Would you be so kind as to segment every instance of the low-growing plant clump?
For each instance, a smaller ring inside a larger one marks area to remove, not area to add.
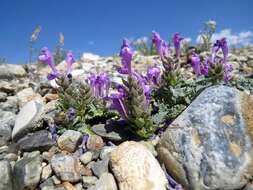
[[[99,123],[106,123],[109,121],[122,120],[126,121],[124,127],[140,138],[147,139],[163,129],[169,123],[175,119],[193,100],[201,91],[210,86],[219,84],[231,86],[234,86],[241,90],[252,90],[252,80],[243,78],[239,79],[233,79],[233,67],[228,61],[228,46],[226,38],[219,39],[210,47],[210,40],[214,29],[206,32],[202,36],[204,44],[202,48],[188,48],[187,54],[181,55],[183,38],[179,33],[175,33],[172,40],[175,48],[170,47],[168,43],[156,32],[152,32],[152,47],[154,47],[162,63],[162,68],[157,64],[149,67],[145,75],[137,72],[133,69],[132,64],[133,57],[135,53],[128,40],[124,39],[119,54],[122,66],[116,69],[121,76],[123,82],[119,83],[112,82],[109,75],[105,73],[91,73],[89,77],[81,81],[73,80],[71,73],[71,66],[75,61],[72,51],[68,52],[66,60],[67,65],[65,73],[61,73],[55,68],[54,59],[47,48],[43,48],[39,57],[40,62],[48,64],[52,71],[47,75],[48,80],[55,80],[58,87],[57,89],[59,96],[58,106],[59,110],[59,116],[64,121],[61,127],[62,129],[69,128],[75,129],[87,133],[92,133],[92,125]],[[191,66],[195,77],[191,79],[185,77],[182,71],[186,64],[181,60],[187,60]],[[202,50],[206,52],[207,48],[210,52],[206,54],[201,54]]]

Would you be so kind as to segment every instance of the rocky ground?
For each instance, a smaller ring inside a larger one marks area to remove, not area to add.
[[[163,134],[146,141],[132,141],[124,130],[112,131],[103,124],[92,126],[96,135],[85,136],[79,132],[71,130],[66,131],[55,139],[49,129],[55,115],[58,96],[54,88],[55,82],[50,82],[45,78],[50,69],[41,65],[7,65],[0,65],[0,190],[16,190],[31,189],[54,190],[80,190],[84,189],[93,190],[151,190],[182,189],[181,185],[186,189],[224,189],[231,190],[242,189],[246,190],[253,189],[251,182],[253,175],[253,102],[250,92],[243,92],[231,87],[215,86],[207,89],[200,94],[190,105],[167,129]],[[84,54],[80,60],[74,64],[73,77],[84,80],[89,72],[106,72],[113,76],[113,81],[121,81],[114,69],[119,63],[119,59],[112,57],[101,57],[90,54]],[[229,56],[229,61],[233,64],[235,76],[252,74],[253,70],[253,49],[249,48],[233,49]],[[155,63],[160,64],[157,56],[136,56],[134,67],[141,72],[145,71],[148,66]],[[185,66],[185,73],[189,78],[193,76],[190,71],[191,67]],[[62,62],[57,66],[59,70],[64,69],[66,63]],[[178,183],[172,180],[171,175]],[[170,175],[165,172],[165,167]]]

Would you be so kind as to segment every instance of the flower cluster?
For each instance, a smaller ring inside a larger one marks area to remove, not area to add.
[[[48,65],[51,69],[51,73],[47,75],[48,80],[52,80],[56,78],[60,75],[60,73],[57,69],[54,63],[53,57],[47,47],[43,47],[45,48],[42,48],[39,56],[38,59],[41,62]],[[72,66],[75,61],[74,55],[73,55],[72,51],[70,51],[67,53],[66,64],[67,62],[67,67],[65,75],[69,77],[71,77]]]
[[[90,86],[93,96],[97,98],[103,98],[108,97],[110,86],[111,88],[111,81],[108,75],[104,73],[99,74],[97,75],[92,73],[88,78],[88,83]]]
[[[161,39],[160,34],[154,31],[152,33],[152,43],[155,45],[156,49],[160,56],[162,60],[164,60],[169,57],[169,55],[171,51],[167,42]]]
[[[163,61],[170,56],[171,52],[171,50],[168,43],[160,37],[160,34],[154,31],[152,33],[152,43],[155,45],[156,49],[160,56],[162,60]],[[176,59],[178,59],[180,58],[181,50],[181,42],[183,39],[178,32],[173,35],[173,41],[175,49]]]
[[[193,70],[194,71],[196,75],[203,75],[207,77],[212,77],[209,75],[214,74],[215,74],[214,71],[219,70],[214,68],[221,67],[222,71],[223,79],[225,82],[228,82],[232,77],[231,73],[233,69],[231,63],[230,65],[227,61],[228,55],[228,47],[227,42],[225,38],[223,38],[221,39],[216,41],[213,46],[211,52],[211,56],[208,58],[207,58],[203,60],[205,61],[201,62],[200,56],[193,52],[191,56],[191,63]],[[221,50],[223,54],[223,59],[221,59],[218,55],[219,50]]]
[[[123,66],[117,70],[121,74],[127,74],[134,80],[136,80],[141,87],[146,101],[146,109],[144,110],[148,110],[151,97],[151,93],[152,87],[153,85],[157,85],[160,79],[160,74],[161,72],[159,67],[155,66],[150,67],[148,68],[146,76],[144,76],[135,71],[132,70],[131,61],[132,61],[133,53],[134,53],[131,48],[128,40],[124,38],[123,43],[121,47],[120,54],[122,65]],[[120,84],[116,84],[117,93],[115,93],[111,94],[110,98],[112,101],[112,108],[117,110],[121,114],[123,118],[127,118],[127,111],[126,107],[123,102],[127,97],[127,95],[126,90],[124,86]]]

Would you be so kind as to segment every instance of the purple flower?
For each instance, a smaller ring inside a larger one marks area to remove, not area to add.
[[[201,74],[205,75],[203,76],[208,76],[209,70],[209,61],[207,58],[204,63],[204,65],[203,63],[200,67],[200,70]]]
[[[129,43],[127,39],[124,39],[123,41],[123,45],[121,47],[120,54],[121,60],[123,67],[119,68],[118,71],[119,73],[124,74],[131,74],[132,70],[131,72],[131,63],[133,56],[133,52],[130,47]]]
[[[227,62],[228,54],[228,45],[226,39],[227,38],[223,38],[220,40],[220,44],[223,54],[224,57],[223,62],[226,63]]]
[[[74,121],[76,114],[76,110],[75,109],[71,107],[70,109],[69,107],[67,114],[69,122],[70,121]]]
[[[90,76],[88,78],[88,82],[91,88],[93,95],[98,98],[98,97],[103,98],[108,96],[110,85],[111,87],[111,81],[107,74],[103,73],[102,73],[98,75],[94,74],[90,74]]]
[[[152,33],[152,43],[155,45],[156,49],[160,56],[162,60],[167,58],[169,55],[170,51],[168,43],[166,41],[162,40],[159,34],[160,33],[158,33],[154,31]]]
[[[198,75],[202,74],[201,73],[201,69],[200,68],[201,64],[200,61],[200,57],[194,52],[191,57],[191,65],[195,74]]]
[[[51,126],[49,126],[49,130],[52,136],[53,141],[56,142],[57,141],[57,137],[58,137],[55,125],[54,124]]]
[[[72,51],[69,51],[67,54],[66,63],[67,61],[67,68],[66,73],[68,77],[69,73],[70,75],[72,70],[72,65],[75,61],[74,55],[73,55]]]
[[[82,141],[80,150],[80,154],[84,154],[82,153],[86,152],[86,144],[88,140],[89,137],[86,133],[84,136],[83,134]]]
[[[149,67],[147,71],[147,79],[153,83],[155,85],[157,85],[160,78],[160,75],[161,71],[159,67],[155,66],[151,67]]]
[[[214,64],[215,60],[215,58],[217,53],[219,50],[220,49],[222,50],[223,54],[223,63],[226,63],[227,62],[228,54],[228,45],[226,39],[227,38],[221,38],[221,39],[216,41],[213,46],[212,51],[211,60]]]
[[[40,54],[38,58],[38,60],[45,64],[49,64],[48,65],[51,69],[52,70],[50,74],[48,74],[47,78],[49,79],[47,80],[52,80],[56,78],[59,74],[57,70],[53,61],[53,58],[50,52],[47,47],[43,47],[45,48],[42,48]]]
[[[143,77],[143,76],[136,72],[133,73],[134,78],[138,81],[139,85],[141,85],[141,86],[143,90],[144,96],[145,94],[146,104],[146,111],[148,110],[151,98],[151,95],[152,89],[148,83],[149,82],[145,79],[148,77]]]
[[[119,92],[119,93],[110,94],[112,95],[109,97],[109,101],[110,99],[112,103],[111,104],[110,109],[117,110],[123,119],[127,119],[127,110],[124,104],[124,96],[123,94]]]
[[[180,50],[181,42],[183,39],[180,35],[179,33],[175,33],[173,37],[173,41],[176,53],[176,58],[179,59],[180,57]]]

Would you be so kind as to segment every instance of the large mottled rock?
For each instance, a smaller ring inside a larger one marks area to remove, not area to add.
[[[3,161],[0,161],[0,190],[13,190],[12,175],[12,170],[11,166],[9,162],[5,160],[1,160]]]
[[[43,105],[40,103],[36,101],[30,101],[21,109],[16,118],[15,125],[12,132],[12,138],[15,142],[16,141],[21,138],[29,132],[33,130],[34,128],[38,128],[42,125],[42,121],[40,117],[43,111]]]
[[[206,190],[222,189],[227,190],[239,189],[243,187],[253,175],[253,140],[253,102],[248,95],[233,88],[222,86],[214,86],[203,91],[179,117],[169,126],[158,144],[157,149],[160,159],[165,165],[171,175],[187,189]]]
[[[120,145],[114,150],[110,154],[110,164],[115,177],[118,182],[120,190],[166,190],[167,181],[165,175],[160,166],[158,162],[152,154],[146,147],[139,143],[131,141],[126,141]]]
[[[103,173],[99,179],[94,186],[90,186],[92,187],[88,188],[88,190],[116,190],[118,189],[114,178],[112,174],[108,173]]]
[[[13,177],[14,181],[14,185],[15,189],[23,190],[24,189],[35,189],[40,180],[41,173],[42,169],[41,164],[41,160],[39,152],[31,152],[33,153],[26,154],[21,160],[17,161],[14,167]]]
[[[26,72],[22,65],[6,64],[2,65],[0,65],[0,79],[13,79],[17,77],[24,77],[26,74]]]
[[[80,132],[72,130],[68,130],[66,131],[58,138],[57,142],[60,149],[65,150],[69,152],[74,152],[76,148],[81,142],[82,134]]]
[[[51,165],[54,172],[57,176],[58,177],[63,181],[76,182],[80,180],[80,169],[79,164],[77,159],[71,156],[58,154],[53,157],[51,161]]]
[[[20,139],[17,143],[20,149],[20,150],[28,152],[37,150],[42,151],[46,151],[50,149],[54,144],[54,142],[52,138],[52,135],[46,130],[42,130],[34,133],[30,133],[24,137]]]

